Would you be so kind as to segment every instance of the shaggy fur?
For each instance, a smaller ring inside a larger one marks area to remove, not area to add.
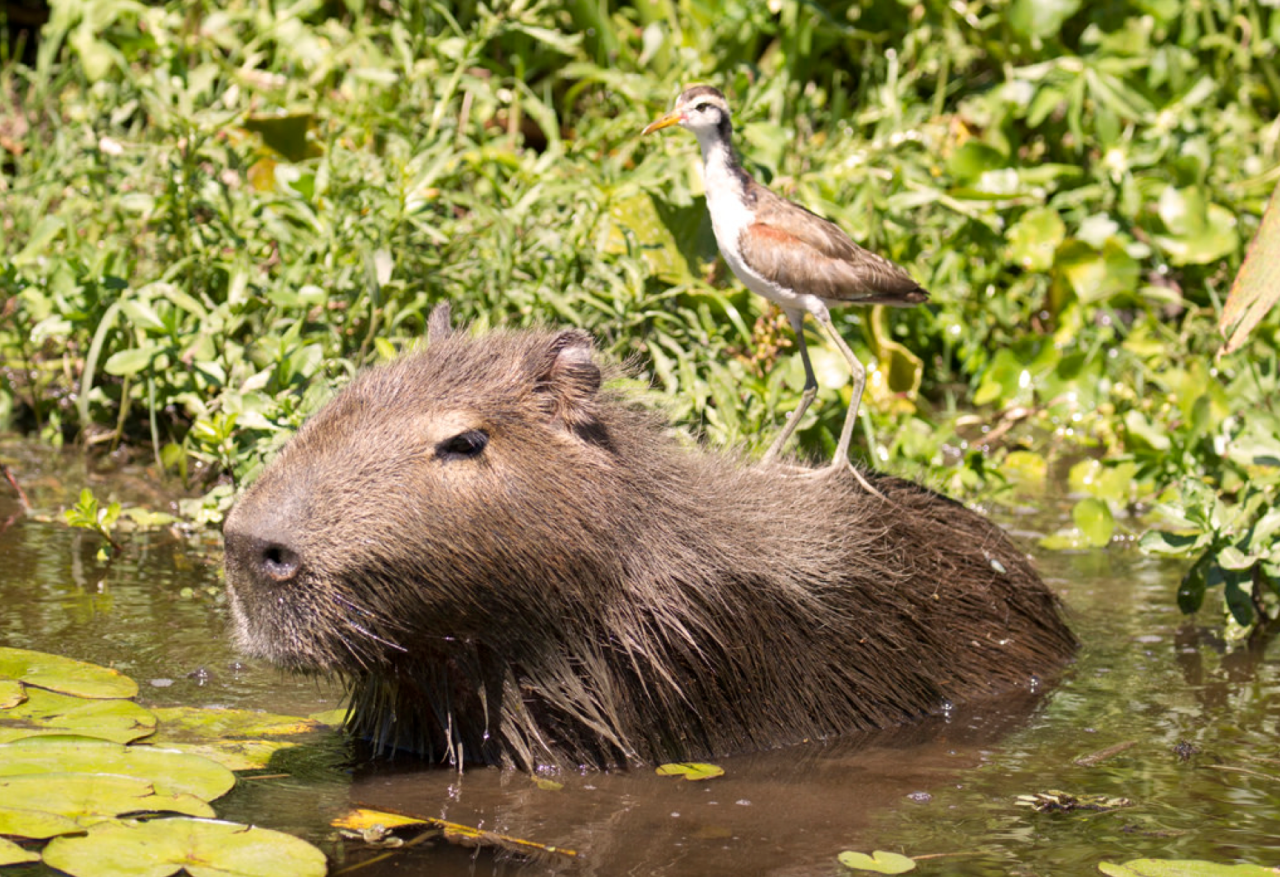
[[[293,669],[341,674],[353,687],[352,729],[384,748],[408,748],[432,758],[531,767],[548,764],[609,766],[718,756],[908,721],[948,703],[1018,686],[1059,666],[1076,647],[1054,597],[997,527],[956,503],[907,481],[866,473],[882,497],[868,493],[851,474],[816,479],[681,445],[655,417],[602,387],[589,336],[577,331],[495,332],[477,340],[447,329],[447,315],[436,313],[428,349],[363,374],[302,428],[234,509],[226,524],[226,570],[236,641],[244,651]]]

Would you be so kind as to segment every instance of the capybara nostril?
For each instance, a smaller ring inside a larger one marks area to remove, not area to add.
[[[297,553],[286,546],[275,543],[268,543],[261,549],[258,561],[260,570],[266,578],[280,584],[284,584],[294,579],[300,568],[300,559]]]

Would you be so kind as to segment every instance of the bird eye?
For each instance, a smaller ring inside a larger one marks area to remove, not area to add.
[[[699,112],[703,112],[709,109],[712,106],[706,102],[701,102],[695,106],[695,110]]]
[[[489,441],[487,434],[479,430],[467,430],[441,442],[436,447],[436,456],[443,460],[470,458],[476,457],[483,452]]]

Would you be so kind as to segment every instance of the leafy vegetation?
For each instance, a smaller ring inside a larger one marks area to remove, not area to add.
[[[432,304],[445,299],[479,325],[557,322],[589,328],[612,355],[636,361],[675,418],[717,443],[764,448],[798,398],[803,376],[784,322],[715,263],[692,139],[635,136],[686,83],[711,82],[729,93],[747,166],[774,187],[843,224],[860,242],[908,266],[933,295],[930,305],[899,313],[849,308],[836,321],[870,369],[858,450],[875,465],[927,476],[955,494],[1037,492],[1067,463],[1078,526],[1054,537],[1061,546],[1097,544],[1144,529],[1148,506],[1213,498],[1225,508],[1269,509],[1280,481],[1276,385],[1280,321],[1264,316],[1234,355],[1215,361],[1221,305],[1278,179],[1280,9],[1247,0],[1128,0],[1099,7],[1074,0],[899,3],[517,0],[509,3],[213,2],[144,5],[128,0],[57,0],[40,37],[0,45],[0,357],[0,418],[51,440],[140,448],[207,497],[189,516],[215,522],[233,494],[223,476],[242,482],[354,370],[414,344]],[[1253,528],[1247,547],[1210,517],[1174,516],[1200,551],[1234,545],[1260,567],[1229,555],[1231,617],[1276,591],[1273,530]],[[813,339],[822,392],[799,432],[803,451],[816,457],[833,449],[848,390],[840,357]]]

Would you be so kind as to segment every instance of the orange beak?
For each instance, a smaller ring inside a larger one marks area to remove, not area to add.
[[[644,128],[642,132],[642,136],[683,122],[685,117],[681,111],[673,111],[654,121]]]

